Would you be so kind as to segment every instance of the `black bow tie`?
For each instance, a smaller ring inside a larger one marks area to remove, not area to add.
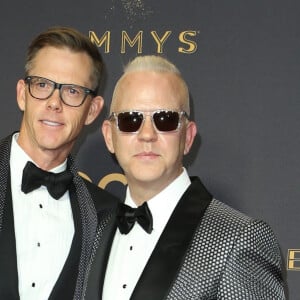
[[[153,222],[151,212],[148,206],[146,201],[144,204],[136,208],[133,208],[123,203],[119,204],[119,207],[117,215],[117,222],[119,229],[122,234],[127,234],[133,227],[136,221],[137,221],[142,228],[148,233],[150,234],[152,232],[153,228]]]
[[[57,200],[66,192],[71,182],[73,177],[72,173],[68,170],[60,173],[54,173],[45,171],[39,168],[33,163],[28,161],[23,171],[22,184],[21,188],[24,193],[28,193],[38,188],[42,185],[46,186],[48,191],[51,196]]]

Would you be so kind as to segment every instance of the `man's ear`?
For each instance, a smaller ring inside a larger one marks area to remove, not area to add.
[[[104,100],[101,96],[97,96],[93,98],[91,102],[87,116],[85,121],[85,125],[88,125],[92,123],[98,116],[102,110],[102,109],[104,105]]]
[[[102,133],[108,150],[112,153],[116,152],[114,150],[112,135],[112,125],[110,121],[105,119],[102,125]]]
[[[17,102],[19,107],[21,111],[23,111],[25,110],[26,102],[26,97],[25,92],[26,94],[26,85],[24,80],[22,79],[20,79],[17,83],[16,89],[17,97]]]
[[[185,146],[184,151],[184,155],[188,154],[191,148],[194,141],[195,137],[197,133],[197,127],[195,122],[191,121],[189,121],[187,125],[186,132]]]

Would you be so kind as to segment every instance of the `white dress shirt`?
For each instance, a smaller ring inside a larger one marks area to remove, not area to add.
[[[136,223],[132,229],[127,235],[123,234],[117,229],[114,238],[109,258],[103,289],[103,300],[128,300],[130,297],[141,274],[163,230],[182,195],[191,183],[188,174],[184,168],[182,174],[177,178],[165,189],[147,202],[153,217],[153,231],[149,235]],[[127,189],[125,203],[133,208],[137,206],[132,200],[128,187]]]
[[[33,161],[22,149],[17,142],[18,134],[14,134],[12,141],[10,164],[12,197],[16,243],[17,262],[20,300],[43,300],[48,298],[60,274],[69,253],[74,233],[74,226],[69,196],[67,191],[58,201],[51,197],[44,186],[25,195],[21,190],[21,186],[23,169],[27,161]],[[66,170],[66,160],[63,164],[51,170],[51,172],[60,172]]]

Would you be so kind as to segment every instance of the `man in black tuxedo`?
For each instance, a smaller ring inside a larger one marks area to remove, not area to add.
[[[100,239],[109,227],[111,212],[117,204],[116,199],[108,193],[80,177],[76,166],[70,153],[75,142],[83,127],[92,123],[98,116],[103,106],[103,98],[97,95],[102,73],[102,60],[97,48],[86,36],[71,28],[57,27],[51,28],[37,36],[28,47],[24,79],[20,79],[17,84],[17,99],[18,105],[23,114],[20,130],[0,142],[0,299],[6,300],[77,299],[82,298],[82,292],[95,238]]]
[[[190,120],[189,93],[187,85],[176,67],[167,60],[158,56],[141,56],[133,60],[125,67],[125,71],[115,87],[110,110],[110,118],[103,123],[102,131],[109,151],[114,153],[126,176],[128,183],[125,205],[121,203],[118,215],[118,228],[115,232],[110,253],[99,245],[92,266],[86,292],[86,300],[102,299],[107,300],[156,300],[171,299],[175,300],[210,299],[285,299],[281,267],[281,258],[279,246],[271,229],[266,223],[249,217],[213,198],[203,185],[198,177],[189,177],[187,171],[183,166],[183,156],[189,152],[197,131],[195,122]]]

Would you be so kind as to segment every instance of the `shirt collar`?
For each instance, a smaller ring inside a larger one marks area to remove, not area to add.
[[[12,184],[14,180],[17,180],[21,186],[22,174],[23,176],[23,170],[28,160],[36,164],[27,154],[21,147],[17,142],[18,137],[20,133],[15,133],[12,138],[11,152],[10,159],[11,172],[12,176],[11,175]],[[67,167],[67,158],[63,163],[50,170],[50,172],[57,173],[64,171]]]
[[[153,218],[153,227],[160,226],[164,226],[183,194],[191,183],[191,182],[186,169],[184,167],[182,173],[170,184],[163,190],[152,198],[147,201],[149,207],[151,211]],[[128,186],[127,188],[125,202],[128,205],[132,207],[136,207],[136,205],[132,199]]]

